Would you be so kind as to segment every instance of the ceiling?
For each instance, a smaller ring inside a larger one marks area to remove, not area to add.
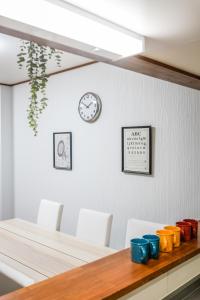
[[[0,76],[0,83],[9,84],[13,84],[22,81],[27,80],[26,69],[19,69],[17,63],[17,54],[19,53],[20,39],[3,34],[0,33],[0,71],[1,69]],[[59,71],[84,64],[93,61],[86,58],[76,55],[64,52],[63,52],[62,56],[62,60],[61,67],[57,67],[55,62],[52,60],[48,65],[48,73],[51,73]]]
[[[200,0],[69,0],[69,2],[127,28],[147,37],[146,41],[146,50],[143,55],[168,64],[198,75],[200,75]]]
[[[108,0],[69,0],[68,2],[91,12],[120,25],[136,32],[146,37],[146,47],[145,51],[142,55],[146,56],[195,74],[200,75],[200,0]],[[16,56],[19,50],[19,45],[20,41],[16,38],[0,34],[0,70],[5,70],[0,73],[0,82],[10,84],[27,79],[25,70],[19,70],[16,61]],[[72,54],[64,53],[62,59],[62,67],[58,69],[53,62],[48,65],[48,72],[53,72],[86,63],[92,60]]]

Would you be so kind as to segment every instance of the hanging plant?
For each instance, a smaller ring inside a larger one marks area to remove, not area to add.
[[[19,55],[17,55],[18,59],[17,63],[20,70],[25,65],[27,73],[29,79],[30,91],[30,95],[29,100],[30,100],[27,112],[28,112],[28,122],[30,127],[33,131],[35,136],[37,135],[38,131],[38,123],[39,115],[43,112],[47,105],[48,99],[46,95],[46,89],[48,81],[47,68],[47,64],[49,60],[54,59],[58,67],[60,67],[61,57],[61,52],[47,46],[41,46],[34,42],[26,41],[22,40],[21,42]]]

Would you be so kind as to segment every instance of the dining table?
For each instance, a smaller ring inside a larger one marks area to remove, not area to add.
[[[116,252],[116,250],[106,247],[90,243],[68,234],[56,231],[50,231],[45,229],[34,223],[16,218],[3,221],[0,222],[0,273],[4,272],[10,277],[23,286],[27,286],[44,280],[94,261]]]
[[[98,300],[107,299],[112,300],[121,299],[119,300],[147,299],[152,300],[170,298],[184,289],[189,287],[193,290],[199,282],[200,270],[200,222],[197,239],[182,243],[171,252],[167,253],[161,252],[158,259],[151,259],[145,264],[139,264],[132,261],[131,256],[130,248],[119,250],[98,246],[82,241],[75,237],[57,232],[51,232],[41,228],[37,225],[26,221],[17,219],[0,222],[0,273],[8,268],[17,280],[24,277],[32,280],[34,284],[30,286],[31,282],[23,282],[25,287],[13,289],[11,293],[2,288],[2,295],[0,299],[5,300],[83,300]],[[0,288],[4,285],[0,277]]]

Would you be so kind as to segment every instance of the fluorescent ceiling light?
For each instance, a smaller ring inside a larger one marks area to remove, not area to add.
[[[48,1],[44,0],[1,0],[0,11],[0,15],[38,28],[63,36],[90,46],[90,50],[92,49],[96,53],[103,51],[107,51],[111,53],[116,54],[115,58],[130,56],[144,51],[144,38],[130,31],[124,29],[120,27],[89,14],[82,11],[77,12],[72,6],[62,1],[53,0]]]

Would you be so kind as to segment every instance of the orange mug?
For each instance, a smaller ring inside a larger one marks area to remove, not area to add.
[[[171,252],[173,250],[174,238],[174,232],[171,230],[161,229],[163,230],[157,230],[156,233],[160,238],[160,251],[163,252]]]
[[[174,235],[174,239],[173,241],[174,247],[179,247],[181,242],[180,239],[181,234],[180,233],[181,229],[179,227],[175,226],[165,226],[164,229],[173,231]]]

